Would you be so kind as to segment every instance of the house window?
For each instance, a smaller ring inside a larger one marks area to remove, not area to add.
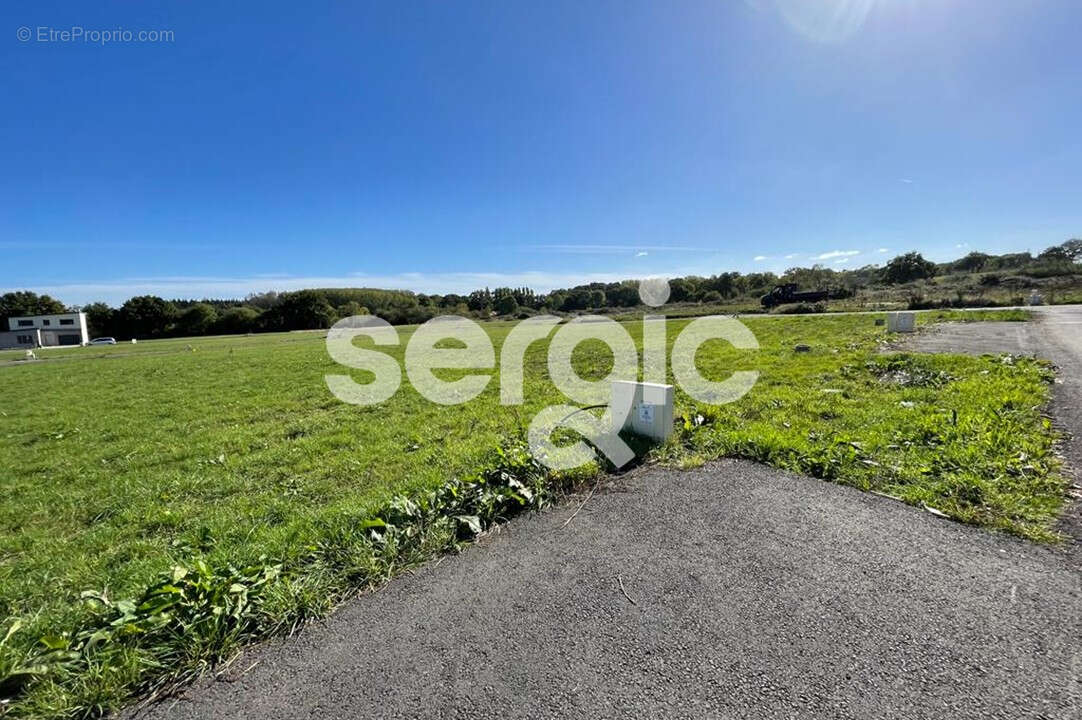
[[[33,327],[33,320],[18,320],[18,327]]]
[[[50,320],[48,319],[44,319],[42,322],[44,326],[49,326],[50,324]]]
[[[67,319],[60,319],[59,322],[60,325],[74,325],[74,319],[69,318]]]
[[[17,340],[18,344],[33,344],[33,336],[29,335],[18,335]]]

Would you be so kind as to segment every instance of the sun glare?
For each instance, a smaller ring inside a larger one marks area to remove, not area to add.
[[[825,43],[833,43],[845,40],[860,30],[876,0],[775,0],[778,10],[788,25],[797,32],[815,41]]]

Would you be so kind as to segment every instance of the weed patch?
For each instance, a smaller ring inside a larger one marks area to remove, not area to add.
[[[206,530],[186,550],[192,554],[185,564],[172,567],[133,599],[114,600],[104,593],[82,592],[79,614],[69,628],[32,638],[35,628],[18,621],[9,623],[0,647],[0,688],[13,715],[97,716],[118,709],[124,701],[136,695],[150,695],[195,677],[248,643],[293,630],[359,590],[376,586],[402,570],[442,552],[454,550],[521,512],[541,509],[558,493],[589,476],[596,467],[555,478],[530,456],[524,445],[494,450],[486,468],[464,479],[454,479],[415,496],[397,496],[372,515],[339,517],[319,528],[321,540],[290,561],[260,557],[255,563],[241,567],[215,564],[210,553],[215,541]]]
[[[865,365],[866,369],[878,378],[880,382],[901,387],[940,387],[956,379],[945,371],[933,368],[929,358],[904,354],[868,361]],[[852,376],[852,368],[847,366],[842,369],[843,373]]]

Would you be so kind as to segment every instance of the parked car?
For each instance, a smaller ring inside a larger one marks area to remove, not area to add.
[[[113,345],[117,344],[115,338],[111,337],[98,337],[100,338],[95,338],[89,341],[89,345]]]

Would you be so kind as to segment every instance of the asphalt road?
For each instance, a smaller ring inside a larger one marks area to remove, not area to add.
[[[149,709],[142,718],[827,717],[879,718],[986,717],[1082,718],[1082,577],[1075,550],[1050,548],[948,521],[885,498],[740,461],[725,461],[684,473],[649,467],[618,479],[589,498],[568,524],[582,499],[514,522],[459,556],[444,559],[347,604],[325,622],[242,655],[225,672]],[[1077,397],[1080,365],[1078,311],[1052,314],[1028,329],[988,327],[1024,352],[1030,343],[1063,367],[1065,381],[1057,387],[1057,412],[1072,412],[1061,405]],[[989,337],[973,335],[970,352]]]

